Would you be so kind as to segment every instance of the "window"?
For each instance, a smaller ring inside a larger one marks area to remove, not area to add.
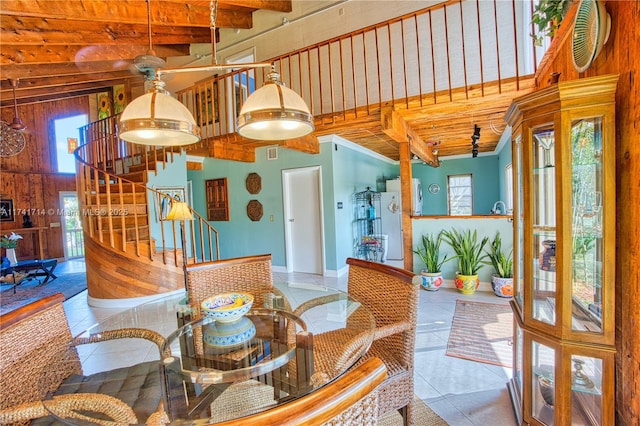
[[[449,215],[472,215],[473,198],[472,195],[472,174],[465,174],[463,175],[451,175],[447,177],[448,189],[448,207]]]
[[[86,115],[83,114],[54,120],[54,127],[56,147],[57,169],[59,173],[76,173],[75,159],[73,152],[79,145],[79,128],[89,123]]]
[[[505,201],[507,212],[513,212],[513,174],[512,163],[505,166]]]

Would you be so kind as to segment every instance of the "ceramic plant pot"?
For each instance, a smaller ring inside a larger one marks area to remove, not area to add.
[[[494,292],[496,296],[506,298],[511,298],[513,295],[513,278],[503,278],[493,274],[492,279],[492,287]]]
[[[475,275],[467,275],[457,274],[456,276],[455,283],[456,287],[460,293],[465,294],[474,294],[478,287],[479,287],[480,281],[477,274]]]
[[[15,248],[7,248],[6,251],[6,257],[7,257],[9,261],[11,266],[16,265],[17,261],[16,250]]]
[[[442,273],[440,272],[428,272],[422,269],[421,274],[421,286],[424,290],[431,291],[438,291],[443,282]]]

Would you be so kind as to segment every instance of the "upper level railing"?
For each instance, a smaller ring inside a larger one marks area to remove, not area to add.
[[[332,124],[346,120],[347,112],[363,115],[379,112],[380,106],[389,103],[400,108],[418,107],[468,98],[470,89],[480,88],[482,95],[500,93],[504,82],[515,83],[519,90],[520,80],[535,73],[538,61],[544,50],[533,43],[531,18],[534,4],[531,0],[467,0],[445,2],[263,61],[273,63],[285,84],[300,94],[309,106],[317,124]],[[238,113],[248,95],[264,84],[268,69],[241,69],[203,81],[175,94],[191,110],[201,128],[203,139],[214,137],[234,137]]]

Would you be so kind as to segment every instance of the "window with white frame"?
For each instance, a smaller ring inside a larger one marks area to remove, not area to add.
[[[448,209],[449,215],[472,215],[473,197],[472,178],[472,174],[462,174],[458,175],[449,175],[447,178],[448,204]]]

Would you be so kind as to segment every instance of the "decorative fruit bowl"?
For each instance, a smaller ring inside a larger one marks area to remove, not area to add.
[[[224,293],[206,298],[202,301],[201,306],[204,315],[212,318],[221,323],[228,323],[236,321],[244,315],[250,310],[254,300],[253,295],[246,293]]]
[[[224,353],[242,346],[256,335],[256,328],[253,322],[248,317],[242,317],[232,323],[223,323],[217,322],[204,325],[204,342],[210,349],[213,354],[217,354]]]

